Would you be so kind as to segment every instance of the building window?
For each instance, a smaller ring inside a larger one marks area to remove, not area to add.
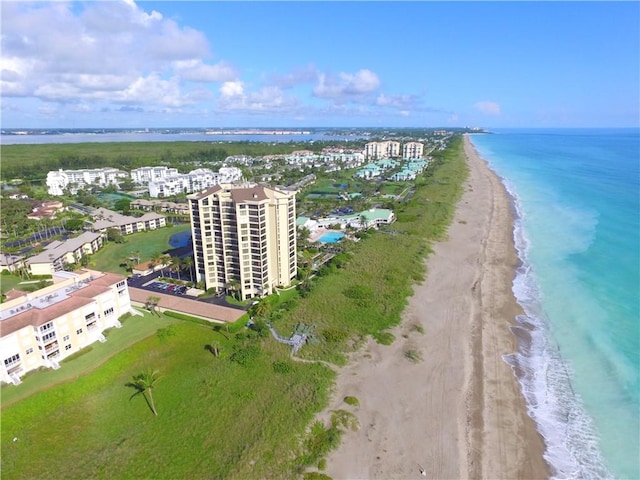
[[[73,347],[69,344],[68,344],[65,346],[65,350],[69,350]]]
[[[123,287],[125,285],[125,281],[122,281],[116,284],[118,285],[116,285],[119,289],[119,287]]]
[[[5,366],[9,366],[20,361],[20,357],[19,354],[16,354],[12,356],[5,359],[4,362]]]
[[[51,339],[55,339],[56,337],[55,331],[50,333],[46,334],[42,337],[43,342],[46,342]]]
[[[91,313],[87,315],[86,314],[85,319],[87,322],[93,320],[95,317],[95,313]]]
[[[69,335],[65,335],[63,338],[63,341],[68,341],[69,339]]]
[[[115,308],[111,307],[104,311],[104,316],[108,316],[114,313],[114,309]]]
[[[31,347],[27,349],[25,353],[27,354],[25,355],[28,355],[32,353],[33,353],[33,348]]]
[[[77,336],[78,335],[82,334],[83,330],[82,329],[78,329],[76,332]]]

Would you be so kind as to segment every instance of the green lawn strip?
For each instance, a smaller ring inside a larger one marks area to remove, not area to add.
[[[217,358],[205,349],[205,344],[221,340],[215,332],[190,323],[180,323],[173,326],[175,335],[162,338],[154,335],[122,352],[90,374],[28,398],[3,410],[2,447],[3,479],[48,477],[57,478],[292,478],[296,467],[294,452],[299,451],[300,435],[315,413],[326,404],[328,391],[334,375],[331,370],[320,365],[296,363],[288,359],[286,349],[265,349],[245,367],[229,360],[229,355],[238,340],[222,341],[221,356]],[[142,395],[132,396],[136,390],[126,386],[133,376],[148,368],[159,370],[161,377],[153,393],[159,416],[154,417]],[[276,373],[271,365],[277,357],[291,365],[286,373]]]
[[[17,287],[22,281],[20,277],[16,275],[3,273],[0,277],[0,290],[3,294],[12,289]]]
[[[145,312],[144,316],[131,316],[124,321],[122,328],[113,328],[106,332],[107,343],[96,342],[91,344],[88,352],[67,361],[63,361],[59,370],[45,369],[27,374],[20,385],[3,385],[1,392],[3,409],[11,404],[28,397],[40,391],[48,389],[54,385],[70,381],[93,370],[106,362],[115,355],[152,334],[157,330],[178,321],[178,320],[162,315],[158,316]]]
[[[190,225],[186,224],[173,227],[169,227],[137,233],[122,237],[126,241],[120,244],[112,242],[92,256],[90,262],[90,267],[99,271],[105,271],[127,275],[126,269],[122,265],[126,258],[139,254],[141,262],[150,260],[155,254],[165,252],[172,248],[168,243],[171,236],[190,229]]]

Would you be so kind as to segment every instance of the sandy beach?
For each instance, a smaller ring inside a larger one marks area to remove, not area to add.
[[[502,355],[515,352],[515,338],[509,329],[520,310],[511,290],[517,259],[513,243],[513,221],[509,197],[497,176],[490,170],[465,137],[465,147],[470,173],[446,240],[434,245],[434,251],[427,260],[427,279],[415,287],[400,324],[392,331],[397,339],[390,347],[370,341],[339,373],[335,393],[328,409],[348,409],[358,417],[359,430],[345,433],[341,446],[328,456],[326,474],[335,479],[399,479],[422,478],[418,465],[424,466],[427,479],[540,479],[549,477],[549,470],[543,459],[544,444],[526,410],[526,406],[511,368],[502,359]],[[357,396],[360,407],[349,407],[342,401],[346,395]],[[408,351],[418,352],[422,360],[413,361],[404,354]]]

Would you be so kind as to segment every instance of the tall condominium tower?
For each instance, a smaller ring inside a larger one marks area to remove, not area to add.
[[[296,274],[296,233],[295,194],[281,191],[255,184],[236,185],[222,184],[188,196],[197,281],[204,281],[207,289],[214,288],[218,291],[239,290],[242,299],[266,296],[277,286],[288,286]]]

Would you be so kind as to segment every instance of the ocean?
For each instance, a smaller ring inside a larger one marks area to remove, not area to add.
[[[552,468],[554,478],[581,479],[636,479],[640,478],[640,178],[640,132],[636,129],[559,129],[555,130],[497,130],[491,134],[470,136],[479,153],[502,179],[514,200],[515,219],[514,238],[521,262],[513,286],[514,293],[525,312],[513,329],[519,340],[518,351],[504,357],[517,374],[532,417],[548,445],[544,456]]]

